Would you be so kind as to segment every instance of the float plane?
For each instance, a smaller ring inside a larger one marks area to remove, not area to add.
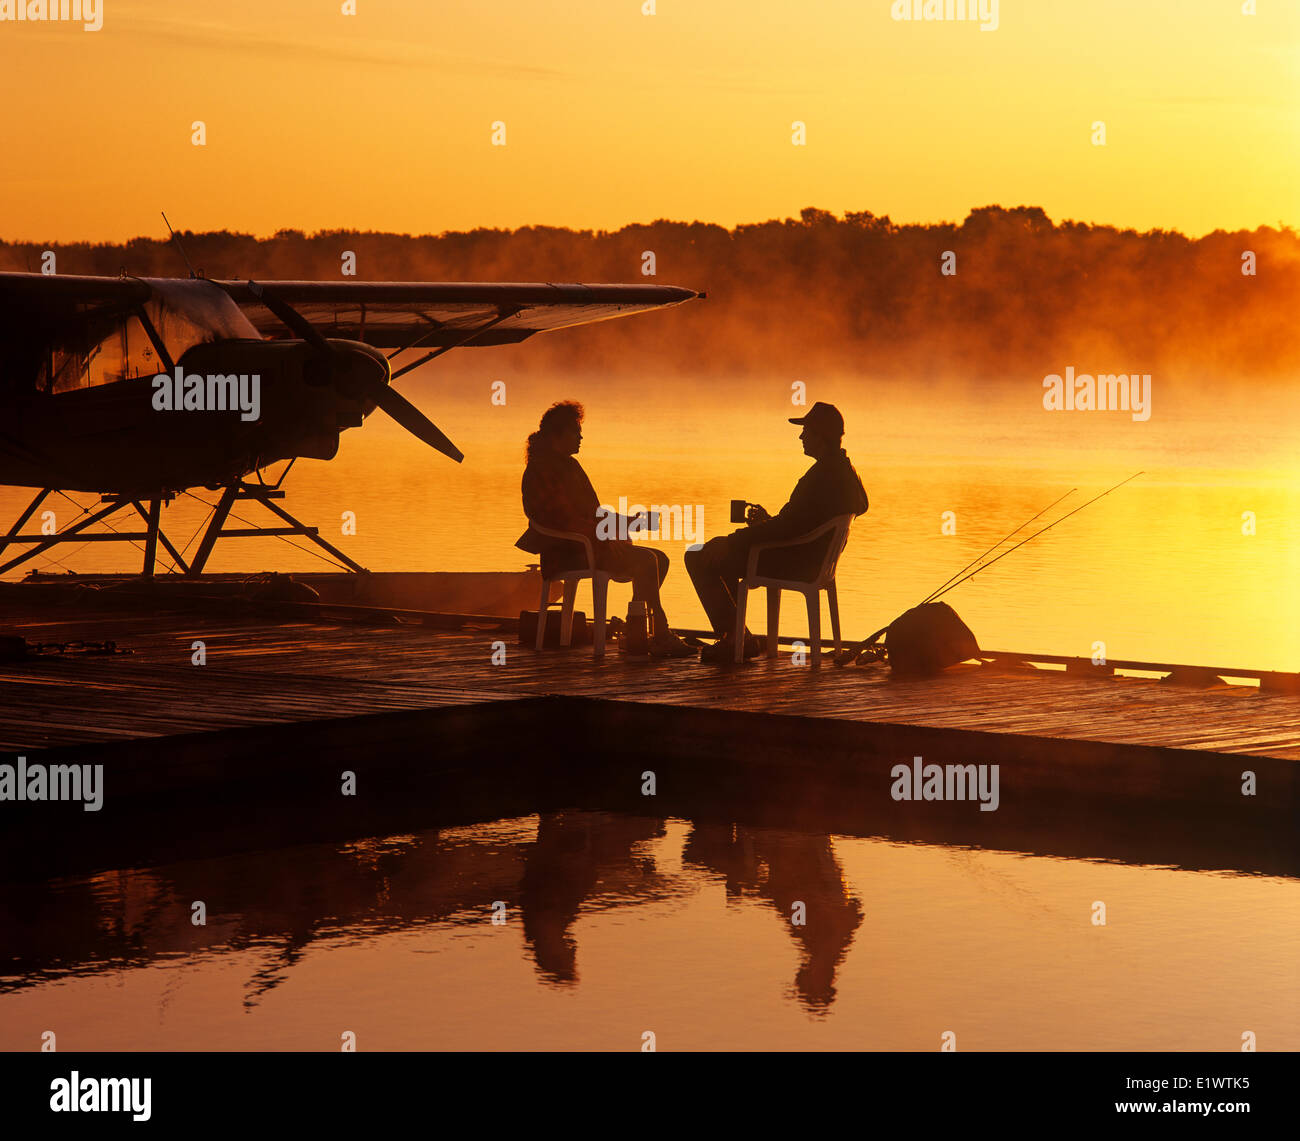
[[[284,493],[260,477],[276,461],[336,456],[340,435],[378,408],[431,447],[460,463],[464,456],[440,429],[392,386],[392,380],[454,348],[513,344],[539,333],[684,303],[704,295],[679,287],[653,285],[250,281],[0,273],[0,484],[38,488],[34,499],[0,542],[33,548],[0,564],[1,574],[69,539],[144,541],[144,575],[152,575],[160,543],[183,574],[199,575],[219,537],[304,534],[353,570],[363,569],[275,503]],[[162,505],[194,486],[223,492],[188,563],[160,526]],[[50,494],[59,490],[100,493],[102,506],[55,535],[25,534],[21,530]],[[259,501],[285,526],[227,529],[232,506],[242,500]],[[119,511],[136,512],[146,524],[143,532],[88,530]],[[407,352],[421,354],[398,368],[392,362]]]

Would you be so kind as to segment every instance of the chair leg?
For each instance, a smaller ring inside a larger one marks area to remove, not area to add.
[[[594,656],[602,656],[605,651],[605,636],[607,601],[609,578],[603,575],[595,575],[592,580],[593,604],[593,636]]]
[[[561,621],[561,635],[560,642],[561,646],[566,648],[571,645],[571,640],[574,608],[576,600],[577,581],[573,579],[565,579],[563,593],[563,605]]]
[[[767,591],[767,635],[766,656],[770,659],[776,659],[779,637],[779,623],[781,600],[781,591],[779,587],[768,586]]]
[[[543,649],[551,583],[543,578],[542,583],[538,614],[535,648],[538,652]]]
[[[810,664],[814,667],[819,667],[821,654],[820,637],[820,591],[814,589],[809,591],[805,596],[807,602],[810,633]]]
[[[840,619],[838,607],[836,584],[833,580],[826,586],[828,606],[830,613],[835,651],[837,660],[842,649]]]
[[[737,607],[736,626],[733,632],[734,648],[734,661],[737,665],[744,662],[744,634],[746,626],[746,614],[749,589],[743,579],[737,589]]]

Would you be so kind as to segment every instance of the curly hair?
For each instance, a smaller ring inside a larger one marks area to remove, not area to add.
[[[526,445],[526,460],[531,462],[536,444],[544,437],[551,436],[570,423],[581,424],[584,417],[584,409],[580,403],[573,401],[562,401],[552,404],[541,417],[538,430],[529,435]]]

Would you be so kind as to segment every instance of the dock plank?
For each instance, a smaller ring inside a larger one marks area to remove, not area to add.
[[[612,648],[603,660],[594,660],[588,647],[539,653],[518,644],[516,635],[491,627],[446,631],[414,625],[353,626],[182,611],[146,614],[97,611],[86,606],[41,612],[8,600],[0,608],[0,624],[31,642],[112,641],[133,652],[105,657],[71,653],[0,665],[0,748],[12,749],[169,735],[184,732],[516,699],[547,694],[605,697],[634,702],[964,729],[1300,759],[1300,697],[1262,692],[1246,685],[1191,689],[1138,678],[1066,678],[1061,671],[958,668],[936,679],[896,683],[882,667],[795,666],[787,654],[730,669],[688,660],[629,659]],[[192,642],[205,643],[206,665],[192,665]],[[493,665],[494,646],[505,642],[505,662]]]

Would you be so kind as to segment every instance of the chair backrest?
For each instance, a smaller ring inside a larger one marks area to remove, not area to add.
[[[526,516],[530,527],[540,535],[555,539],[576,542],[583,546],[587,560],[587,570],[595,570],[594,551],[590,541],[587,536],[579,532],[562,531],[543,525],[531,517]]]
[[[797,581],[823,588],[833,581],[838,560],[846,545],[850,526],[855,516],[851,513],[836,516],[809,532],[784,540],[755,543],[750,550],[750,570],[746,578],[767,576],[753,575],[757,568],[757,560],[761,552],[775,549],[806,546],[830,532],[830,539],[818,572],[808,580],[801,579]]]
[[[833,518],[821,530],[832,530],[831,540],[828,546],[817,581],[820,586],[825,586],[834,580],[838,561],[846,546],[851,524],[855,517],[851,512]]]

